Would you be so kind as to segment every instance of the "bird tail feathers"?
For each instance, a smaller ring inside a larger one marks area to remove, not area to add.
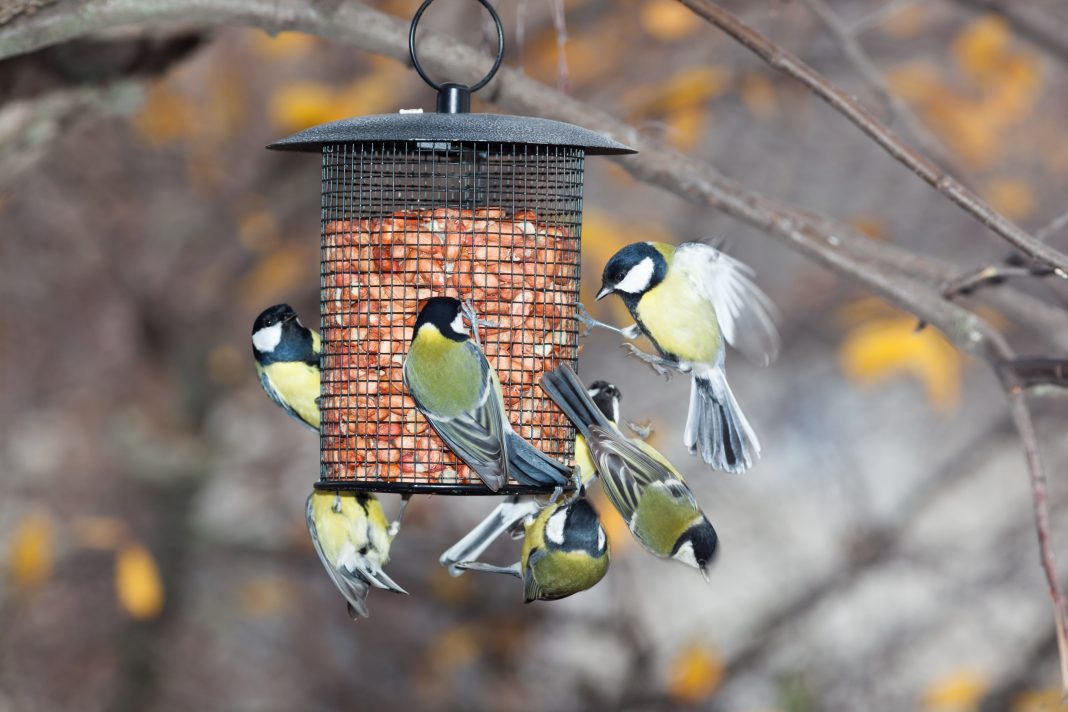
[[[691,453],[699,452],[704,462],[716,469],[738,473],[746,471],[760,452],[760,444],[754,431],[742,412],[727,382],[723,369],[719,366],[706,367],[695,367],[687,421],[684,434],[684,441]]]
[[[590,425],[597,425],[610,431],[616,430],[588,394],[584,386],[572,368],[565,364],[542,376],[540,382],[541,388],[579,430],[582,435],[588,439]]]

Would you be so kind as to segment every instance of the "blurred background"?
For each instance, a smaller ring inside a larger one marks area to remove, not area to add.
[[[305,36],[233,28],[204,31],[191,24],[161,31],[124,30],[0,62],[0,710],[333,710],[337,709],[640,710],[688,708],[744,712],[839,710],[1055,710],[1060,700],[1051,609],[1038,558],[1024,460],[998,385],[985,366],[960,355],[939,334],[749,228],[635,181],[608,159],[588,161],[582,268],[587,305],[606,257],[630,241],[725,237],[782,309],[783,354],[766,369],[729,356],[730,381],[765,447],[760,463],[742,477],[707,471],[681,447],[686,379],[664,380],[620,353],[614,336],[597,332],[585,341],[580,373],[620,384],[625,416],[654,426],[651,442],[680,466],[722,538],[710,585],[692,570],[647,556],[605,506],[613,567],[600,586],[565,601],[524,605],[517,581],[472,573],[453,580],[435,563],[439,552],[493,507],[489,498],[417,498],[388,568],[410,597],[371,592],[371,619],[352,623],[307,539],[303,503],[318,472],[317,438],[280,412],[259,389],[248,344],[252,320],[265,306],[288,300],[309,324],[318,322],[319,165],[315,157],[266,152],[263,145],[309,125],[353,115],[432,107],[433,95],[405,65]],[[641,127],[751,187],[848,221],[872,237],[952,260],[964,271],[1005,257],[1005,248],[827,107],[671,0],[565,0],[567,45],[561,56],[548,0],[499,1],[509,36],[509,64]],[[835,0],[829,4],[885,80],[993,206],[1033,230],[1068,209],[1067,61],[1010,23],[963,0]],[[881,112],[880,100],[804,2],[723,3]],[[1068,552],[1065,400],[1042,400],[1034,407],[1049,468],[1056,543]],[[425,23],[469,42],[482,43],[473,2],[438,2]],[[1055,0],[1016,4],[1068,29],[1068,7]],[[987,313],[1025,353],[1030,340],[994,311]],[[514,542],[502,542],[487,557],[504,564],[518,556]],[[372,3],[407,19],[416,0]],[[605,300],[596,316],[623,324],[622,308]],[[1033,293],[1064,304],[1054,285],[1035,284]]]

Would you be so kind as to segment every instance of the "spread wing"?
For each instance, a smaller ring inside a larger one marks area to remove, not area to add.
[[[346,576],[337,570],[329,561],[322,550],[313,516],[312,501],[312,496],[308,497],[306,508],[306,520],[315,550],[331,579],[347,601],[350,615],[355,619],[358,615],[366,618],[370,615],[366,605],[366,600],[369,589],[368,583],[357,578]]]
[[[771,300],[753,281],[754,271],[742,262],[709,245],[701,243],[686,243],[677,247],[672,263],[673,268],[682,270],[696,290],[713,305],[722,332],[727,342],[757,363],[767,366],[777,355],[781,346],[775,322],[779,313]]]
[[[590,451],[606,493],[625,520],[629,523],[637,509],[642,492],[645,488],[653,486],[664,487],[677,497],[687,499],[697,508],[697,503],[688,487],[673,471],[654,459],[628,440],[598,426],[591,426],[588,442]]]
[[[465,345],[474,357],[478,357],[481,367],[481,390],[476,407],[472,411],[456,417],[439,417],[427,411],[409,384],[406,369],[404,373],[405,385],[415,404],[448,447],[464,462],[471,467],[491,490],[496,491],[502,486],[508,475],[508,466],[505,445],[506,432],[502,396],[496,375],[477,346],[470,342]]]

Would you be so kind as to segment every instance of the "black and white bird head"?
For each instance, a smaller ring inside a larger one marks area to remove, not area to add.
[[[699,570],[708,581],[707,568],[715,558],[718,546],[718,537],[714,529],[708,520],[703,516],[692,525],[677,541],[671,557]]]
[[[567,551],[583,551],[595,558],[602,556],[607,552],[607,537],[595,510],[584,497],[580,497],[561,507],[550,516],[546,524],[544,536],[548,546]]]
[[[595,299],[599,300],[612,293],[618,293],[626,299],[639,297],[662,281],[667,273],[667,261],[653,243],[642,242],[628,245],[617,252],[605,266],[602,276],[602,286]]]
[[[426,302],[419,314],[413,328],[413,339],[417,336],[424,325],[431,325],[442,335],[452,340],[460,342],[467,340],[469,336],[463,317],[462,304],[459,300],[449,297],[433,297]]]
[[[606,381],[598,380],[591,384],[587,391],[587,393],[604,416],[614,423],[618,423],[620,418],[620,409],[621,393],[616,386]]]
[[[311,346],[311,333],[300,321],[295,311],[288,304],[279,304],[266,309],[255,320],[252,331],[253,354],[260,363],[275,361],[293,360],[293,351],[299,349],[303,351]]]

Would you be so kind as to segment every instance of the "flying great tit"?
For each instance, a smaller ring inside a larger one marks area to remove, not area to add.
[[[627,439],[599,410],[572,369],[565,364],[542,376],[540,386],[581,432],[587,443],[593,465],[600,476],[604,492],[626,522],[630,531],[646,550],[661,558],[671,558],[698,569],[708,579],[707,569],[716,554],[718,541],[716,533],[680,474],[663,456],[644,441]]]
[[[663,243],[643,242],[629,245],[617,252],[605,266],[598,300],[612,293],[619,294],[637,323],[625,329],[614,329],[630,340],[643,334],[653,342],[660,358],[643,353],[630,344],[631,351],[662,373],[666,367],[692,373],[691,395],[683,441],[691,453],[699,452],[704,462],[717,469],[733,472],[745,472],[760,453],[759,440],[737,403],[725,377],[725,341],[765,366],[778,352],[779,340],[774,320],[775,309],[769,298],[752,282],[752,269],[708,244],[688,242],[677,247]]]
[[[462,569],[509,574],[520,578],[524,584],[524,599],[526,603],[538,600],[557,600],[591,588],[603,578],[609,566],[610,554],[607,538],[594,509],[587,499],[583,488],[576,497],[568,501],[556,501],[525,519],[521,559],[510,566],[502,567],[475,561],[463,561],[455,565]]]
[[[350,618],[369,617],[366,601],[370,586],[408,595],[406,591],[393,581],[383,570],[383,565],[388,561],[390,546],[397,529],[397,523],[390,525],[377,498],[372,493],[342,494],[338,492],[315,491],[308,498],[306,508],[307,523],[316,552],[332,580],[346,600]]]
[[[522,534],[519,524],[525,519],[535,514],[545,505],[530,497],[514,496],[503,500],[478,524],[439,557],[439,563],[446,568],[452,576],[460,576],[464,571],[456,564],[477,560],[485,550],[505,532]],[[615,386],[604,381],[597,381],[591,385],[588,392],[603,414],[613,422],[617,422],[619,418],[619,402],[622,395]],[[583,437],[579,431],[575,434],[575,467],[579,484],[586,485],[597,474]]]
[[[403,366],[403,381],[417,408],[452,451],[475,472],[491,490],[497,491],[509,476],[523,484],[541,486],[562,486],[567,483],[570,469],[544,454],[513,432],[505,412],[499,379],[479,347],[471,340],[463,322],[461,301],[446,297],[436,297],[428,300],[417,317],[409,350]]]
[[[319,335],[302,324],[293,309],[287,303],[269,307],[257,317],[252,330],[253,353],[262,387],[271,399],[293,417],[318,432],[320,425],[320,412],[318,401],[320,394],[320,360],[321,344]]]

